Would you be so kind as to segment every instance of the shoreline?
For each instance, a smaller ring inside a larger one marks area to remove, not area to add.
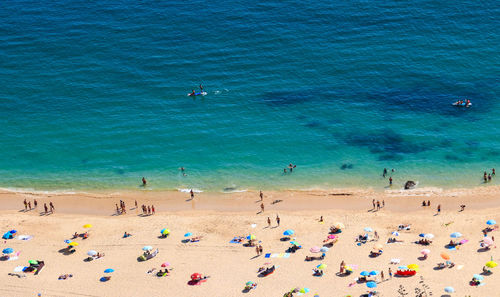
[[[39,203],[39,209],[45,203],[52,202],[56,205],[57,213],[99,215],[109,215],[114,213],[116,203],[123,199],[129,208],[136,200],[139,205],[155,205],[157,212],[171,212],[176,213],[201,211],[247,213],[254,213],[260,210],[260,200],[258,191],[235,192],[231,193],[209,192],[195,193],[195,199],[191,200],[189,193],[177,191],[155,191],[139,190],[67,192],[11,191],[0,189],[0,211],[22,210],[24,198],[30,201],[37,199]],[[298,190],[264,191],[264,203],[266,210],[277,212],[328,211],[332,210],[353,211],[365,210],[371,206],[373,199],[386,202],[388,211],[398,213],[412,211],[418,211],[421,207],[422,200],[431,200],[433,209],[440,203],[446,209],[456,209],[462,204],[466,204],[468,209],[500,208],[500,186],[489,186],[491,187],[461,188],[447,190],[436,188],[425,188],[409,190],[393,190],[377,191],[370,188],[365,189],[353,188],[322,190]]]

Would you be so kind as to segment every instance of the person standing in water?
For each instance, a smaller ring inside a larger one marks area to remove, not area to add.
[[[385,178],[387,174],[387,168],[384,168],[383,173],[383,177]]]
[[[142,180],[143,186],[146,186],[147,182],[144,176],[143,178],[142,176]]]
[[[392,181],[393,183],[392,175],[389,179],[389,185],[392,186]]]

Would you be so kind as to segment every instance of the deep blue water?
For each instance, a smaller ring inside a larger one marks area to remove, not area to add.
[[[475,186],[480,184],[482,172],[498,165],[500,160],[499,116],[500,70],[500,5],[494,1],[352,1],[330,4],[317,1],[267,1],[260,3],[245,1],[76,1],[0,1],[0,187],[45,189],[136,188],[145,175],[153,189],[196,188],[203,190],[220,190],[228,187],[257,189],[370,186],[380,188],[388,183],[380,176],[384,167],[395,168],[394,181],[397,188],[408,179],[418,180],[420,186]],[[185,95],[202,82],[208,96],[192,98]],[[459,98],[469,98],[473,103],[472,108],[455,108],[450,105]],[[283,175],[283,169],[291,162],[298,165],[293,174]],[[185,166],[187,177],[179,173],[179,166]]]

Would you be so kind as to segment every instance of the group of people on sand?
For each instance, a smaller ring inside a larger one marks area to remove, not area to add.
[[[385,207],[385,200],[381,200],[383,201],[381,202],[378,200],[373,199],[372,202],[373,210],[376,211],[380,210],[381,208]]]
[[[281,220],[279,216],[280,215],[276,215],[276,222],[277,226],[280,226],[280,222]],[[270,217],[267,217],[267,222],[269,228],[271,225],[271,221]]]
[[[495,170],[496,169],[492,168],[492,172],[491,173],[487,173],[485,170],[483,176],[484,183],[492,182],[491,181],[493,176],[494,177],[496,174]]]
[[[27,201],[25,198],[23,202],[24,203],[24,207],[25,211],[30,211],[28,210],[36,209],[38,205],[38,201],[35,199],[34,198],[33,205],[35,207],[32,207],[31,201]],[[44,213],[42,214],[49,214],[49,208],[51,214],[54,213],[55,209],[54,204],[51,202],[49,202],[49,206],[47,206],[47,203],[44,203]]]

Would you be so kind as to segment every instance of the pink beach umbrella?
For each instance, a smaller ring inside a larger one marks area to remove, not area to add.
[[[312,247],[310,250],[310,252],[315,253],[319,253],[320,251],[320,247],[316,246]]]
[[[329,234],[327,238],[329,239],[333,239],[337,238],[337,236],[332,234],[330,234],[330,236]]]
[[[485,237],[483,240],[483,241],[485,244],[491,246],[489,245],[494,245],[494,244],[493,240],[489,237]]]
[[[167,262],[166,262],[162,264],[161,263],[161,267],[166,267],[171,265]]]
[[[421,249],[421,254],[425,255],[429,255],[430,254],[430,250],[428,249],[423,249],[422,251]]]

